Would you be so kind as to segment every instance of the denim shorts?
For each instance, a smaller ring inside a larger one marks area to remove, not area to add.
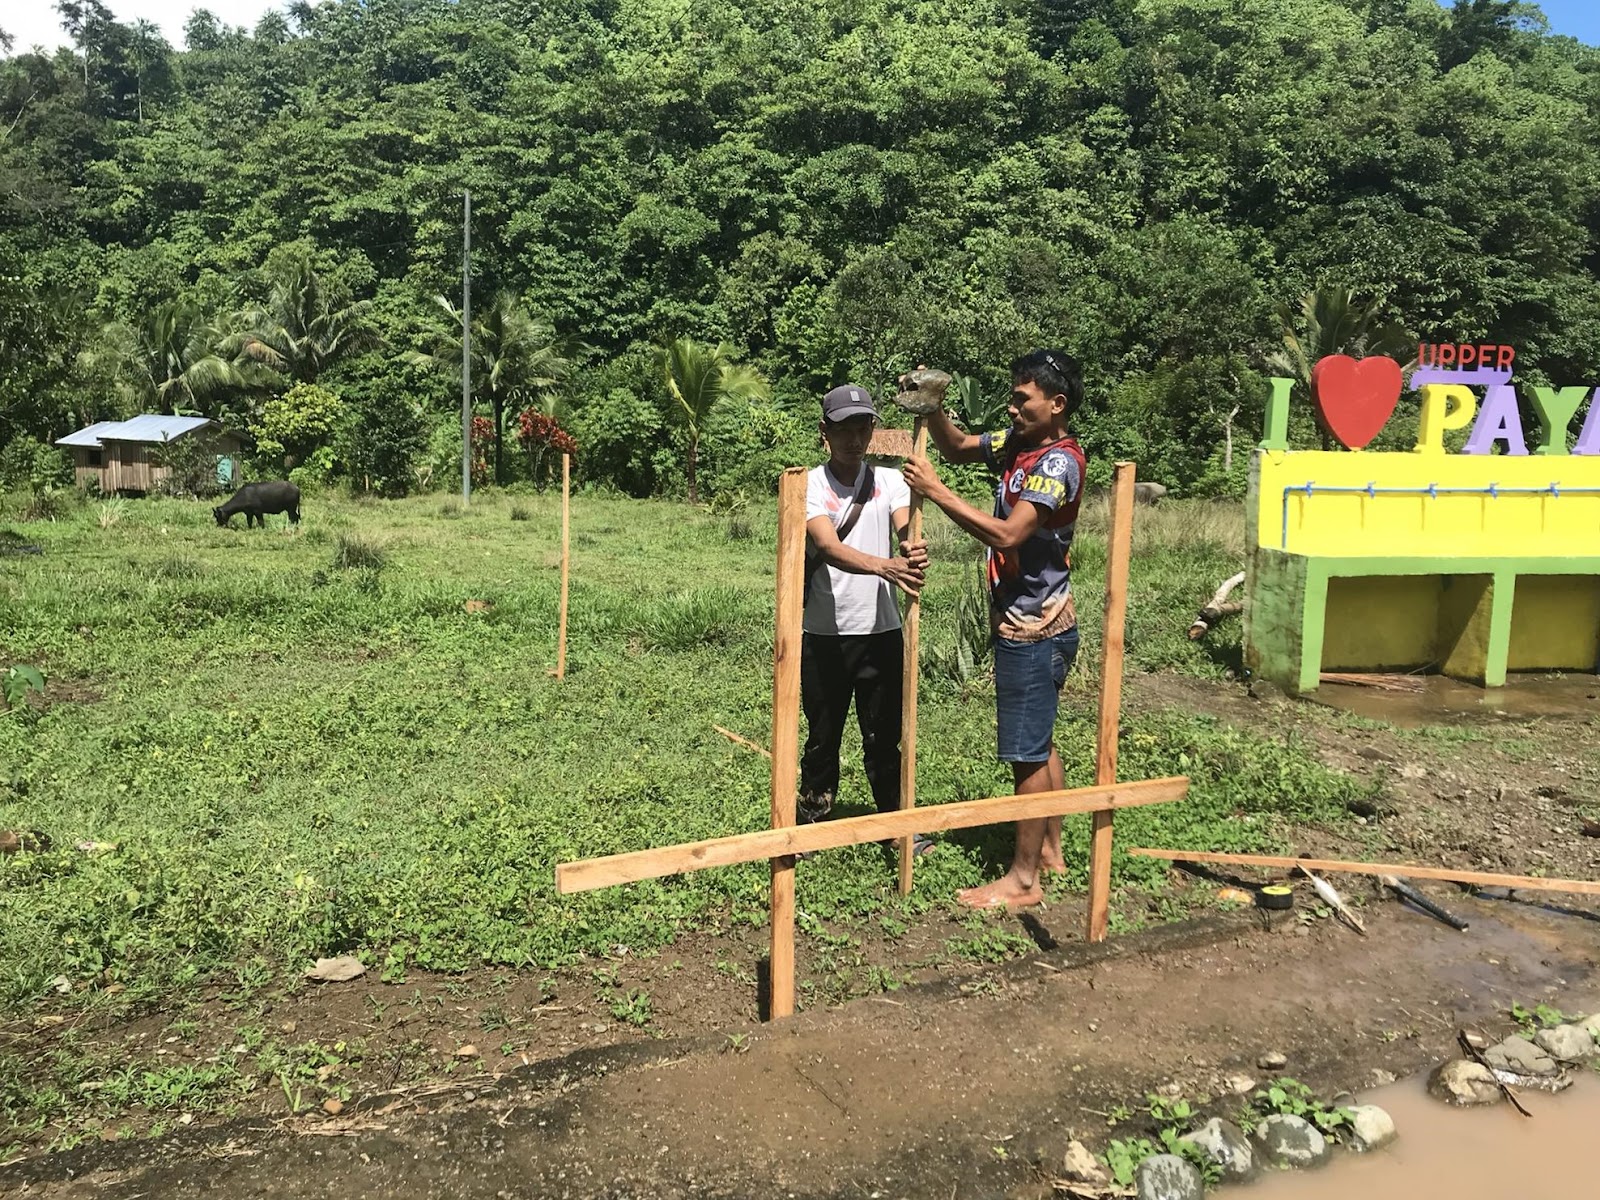
[[[1040,642],[1020,642],[998,637],[993,638],[993,648],[997,706],[997,748],[1000,761],[1016,763],[1037,763],[1049,760],[1060,691],[1079,649],[1079,631],[1075,627]]]

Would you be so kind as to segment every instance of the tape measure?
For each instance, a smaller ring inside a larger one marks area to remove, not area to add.
[[[1287,885],[1268,885],[1259,889],[1255,895],[1255,901],[1258,907],[1269,910],[1279,911],[1291,909],[1293,905],[1293,889]]]

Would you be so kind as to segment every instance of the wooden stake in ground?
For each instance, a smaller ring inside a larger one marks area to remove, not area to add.
[[[555,677],[563,680],[565,669],[568,619],[568,601],[570,554],[570,454],[562,453],[562,544],[558,636],[558,653]]]
[[[800,672],[803,611],[806,471],[800,467],[784,471],[779,488],[771,755],[771,825],[774,831],[795,825],[799,746]],[[771,936],[769,960],[769,1016],[772,1020],[792,1015],[794,1008],[794,858],[786,857],[771,860]]]
[[[1116,781],[1125,634],[1125,623],[1135,489],[1136,465],[1130,462],[1116,463],[1110,505],[1098,725],[1096,756],[1096,783],[1103,786]],[[1089,869],[1089,890],[1086,938],[1090,942],[1102,942],[1108,933],[1110,880],[1113,839],[1113,814],[1110,810],[1094,813]]]
[[[1600,895],[1600,882],[1547,878],[1422,866],[1411,864],[1375,863],[1276,856],[1145,848],[1134,848],[1127,851],[1129,855],[1181,861],[1276,868],[1297,868],[1334,873],[1347,873],[1377,876],[1398,875],[1484,887],[1504,887],[1510,889],[1563,892],[1586,895]]]
[[[909,597],[904,618],[904,645],[902,683],[902,720],[899,807],[904,810],[915,806],[920,622],[920,597]],[[899,860],[898,885],[899,894],[906,895],[912,890],[915,834],[904,838],[898,842]],[[914,491],[910,498],[908,536],[911,541],[921,539],[923,525],[922,496]],[[917,457],[926,456],[928,435],[926,417],[920,415],[915,418],[911,454]]]

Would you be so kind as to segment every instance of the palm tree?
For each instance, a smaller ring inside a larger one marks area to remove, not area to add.
[[[181,299],[166,302],[151,310],[140,325],[132,327],[114,322],[103,327],[95,344],[80,356],[80,366],[92,375],[99,367],[115,373],[128,405],[163,410],[177,415],[198,413],[204,403],[245,382],[235,364],[217,350],[222,337],[197,304]]]
[[[549,321],[529,311],[515,292],[507,290],[497,293],[487,307],[475,313],[472,331],[472,374],[474,394],[487,398],[491,406],[495,447],[494,480],[503,483],[503,444],[507,415],[529,402],[546,403],[571,374],[576,346],[561,338]],[[442,370],[459,377],[461,369],[461,312],[446,296],[433,296],[434,312],[422,331],[423,349],[407,354],[407,360],[426,368]]]
[[[1277,306],[1284,348],[1267,355],[1267,366],[1281,376],[1292,378],[1309,393],[1311,374],[1316,362],[1329,355],[1344,354],[1355,356],[1388,355],[1405,365],[1415,342],[1397,322],[1379,322],[1377,303],[1364,304],[1357,302],[1349,288],[1320,288],[1303,296],[1297,310],[1286,303]]]
[[[687,336],[668,342],[661,352],[661,362],[668,389],[679,407],[689,443],[686,466],[688,499],[691,504],[698,503],[696,474],[699,442],[703,426],[717,404],[724,399],[747,402],[770,397],[769,385],[755,368],[733,363],[727,343],[710,346],[700,344]]]
[[[384,343],[371,320],[371,303],[352,299],[344,288],[329,284],[314,270],[309,253],[296,253],[274,267],[266,305],[240,315],[247,332],[238,335],[231,346],[236,356],[262,364],[294,383],[315,383],[323,371],[340,360]]]
[[[1304,294],[1297,309],[1283,303],[1276,308],[1282,332],[1283,349],[1267,354],[1266,365],[1271,372],[1294,380],[1303,400],[1309,400],[1312,372],[1318,360],[1331,355],[1345,354],[1357,357],[1381,354],[1397,360],[1407,371],[1414,363],[1415,340],[1396,322],[1379,320],[1379,303],[1358,303],[1349,288],[1331,287]],[[1324,450],[1330,448],[1328,432],[1318,426]]]

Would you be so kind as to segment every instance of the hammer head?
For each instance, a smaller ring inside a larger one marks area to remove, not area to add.
[[[951,376],[943,371],[927,368],[919,368],[899,377],[899,390],[893,400],[901,408],[918,415],[925,416],[939,410],[943,403],[947,390],[951,383]]]

